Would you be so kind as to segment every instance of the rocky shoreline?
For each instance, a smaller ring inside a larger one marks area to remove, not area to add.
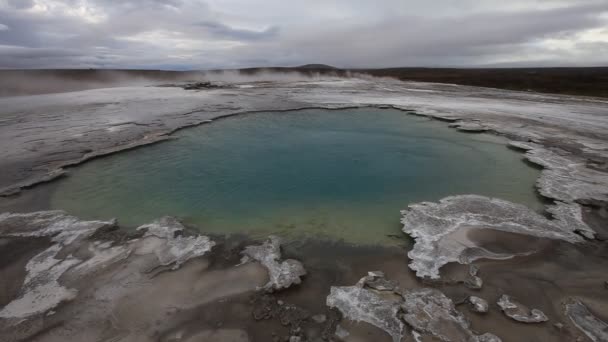
[[[309,292],[305,285],[316,280],[310,278],[303,262],[283,257],[280,239],[274,236],[261,243],[243,241],[227,250],[229,244],[195,233],[173,218],[165,217],[132,231],[121,229],[115,221],[83,221],[58,210],[25,214],[0,214],[0,232],[3,254],[19,245],[35,246],[13,256],[13,263],[22,264],[25,272],[2,270],[12,291],[3,290],[3,307],[0,311],[0,337],[6,341],[67,339],[72,340],[115,340],[134,341],[163,340],[198,341],[203,337],[224,340],[248,341],[250,332],[240,329],[223,329],[222,325],[196,329],[185,323],[196,318],[198,310],[228,306],[241,307],[254,323],[260,322],[273,330],[264,330],[266,338],[281,341],[357,340],[374,333],[373,326],[385,332],[394,341],[423,341],[430,338],[445,341],[511,341],[510,335],[500,337],[493,332],[479,331],[479,325],[470,323],[473,316],[488,317],[499,311],[518,324],[542,324],[538,331],[555,333],[566,341],[575,336],[580,340],[604,341],[608,325],[593,313],[578,296],[564,298],[561,312],[545,311],[520,302],[504,292],[506,284],[495,287],[492,272],[509,273],[509,265],[488,259],[464,272],[449,270],[436,280],[408,275],[404,268],[396,271],[386,265],[387,257],[380,257],[378,265],[400,276],[391,281],[382,271],[370,271],[353,286],[333,286],[319,289],[305,295],[315,297],[328,290],[325,307],[307,308],[308,303],[297,298],[299,291]],[[583,270],[587,276],[603,276],[603,265],[596,265],[590,270]],[[484,292],[488,286],[501,294],[493,305],[493,295]],[[544,253],[564,249],[544,246]],[[352,326],[351,322],[365,322],[371,326]],[[398,252],[395,262],[405,264]],[[459,306],[467,304],[469,310]]]

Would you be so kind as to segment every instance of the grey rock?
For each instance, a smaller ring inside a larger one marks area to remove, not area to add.
[[[310,318],[310,314],[304,309],[295,305],[287,303],[279,304],[274,295],[262,292],[258,292],[254,297],[252,303],[252,316],[256,321],[277,318],[281,325],[290,327],[290,331],[291,335],[299,335],[302,323]]]
[[[469,275],[465,280],[465,286],[466,286],[471,289],[477,290],[481,289],[483,285],[483,281],[480,277],[473,275]]]
[[[386,279],[383,272],[379,271],[368,272],[368,275],[360,280],[360,282],[363,282],[363,285],[376,290],[383,291],[394,291],[397,287],[397,283],[391,280]]]
[[[405,322],[420,334],[432,336],[442,341],[499,341],[501,339],[492,334],[475,335],[470,329],[470,324],[460,312],[455,307],[452,301],[442,293],[436,289],[425,288],[404,292],[403,297],[404,301],[402,305],[403,312],[402,317]]]
[[[384,272],[380,271],[370,271],[369,273],[368,271],[368,276],[375,278],[384,278],[385,276]]]
[[[269,282],[262,288],[270,292],[287,288],[295,284],[300,284],[302,276],[307,274],[301,262],[291,259],[281,261],[280,240],[277,236],[270,236],[268,240],[261,245],[251,246],[246,247],[242,252],[243,256],[242,262],[247,262],[252,259],[259,262],[268,269],[269,277]]]
[[[581,330],[585,335],[595,342],[604,342],[608,341],[608,324],[595,316],[594,316],[582,302],[577,300],[572,300],[571,302],[566,304],[566,308],[565,312],[577,328]]]
[[[159,261],[152,267],[169,266],[175,269],[188,260],[207,254],[215,244],[207,236],[183,236],[184,227],[176,219],[168,217],[162,218],[150,224],[139,227],[138,231],[145,232],[138,238],[114,246],[112,241],[91,241],[94,237],[98,237],[98,232],[110,232],[118,229],[116,220],[102,221],[84,221],[60,211],[45,211],[26,214],[0,214],[0,236],[27,237],[51,237],[52,245],[31,259],[25,267],[28,272],[21,291],[21,296],[6,305],[0,312],[0,317],[25,317],[50,310],[62,302],[73,299],[77,295],[77,290],[64,287],[57,281],[67,272],[72,277],[83,277],[101,267],[127,258],[132,254],[142,255],[149,254],[155,255]],[[81,246],[88,243],[89,256],[82,261],[64,252],[66,247],[72,248]]]
[[[86,221],[70,215],[63,211],[41,211],[29,213],[6,213],[0,214],[0,236],[17,237],[35,237],[52,236],[52,240],[57,243],[66,244],[72,243],[78,239],[89,236],[99,229],[106,227],[114,227],[118,223],[114,219],[106,221]]]
[[[529,309],[524,305],[520,303],[513,300],[510,296],[506,295],[502,295],[499,299],[497,303],[505,315],[511,318],[516,321],[526,323],[539,323],[544,322],[548,320],[547,316],[540,310],[536,309]]]
[[[355,321],[363,321],[373,325],[387,332],[395,342],[401,341],[408,333],[417,339],[429,336],[445,341],[469,341],[473,342],[486,341],[501,341],[498,337],[491,334],[477,335],[470,330],[469,323],[461,313],[457,311],[452,301],[438,290],[428,288],[404,291],[398,289],[381,291],[367,286],[367,280],[377,274],[371,273],[359,281],[355,286],[341,287],[332,287],[327,298],[327,305],[339,309],[346,318]]]
[[[411,260],[409,267],[415,271],[418,277],[439,278],[439,268],[450,262],[456,262],[467,264],[480,257],[498,259],[511,258],[513,254],[498,254],[482,249],[473,242],[466,238],[466,231],[473,229],[489,229],[526,235],[542,238],[559,239],[571,242],[582,242],[583,238],[572,230],[572,226],[558,217],[554,220],[550,220],[522,205],[498,199],[475,195],[462,195],[443,198],[439,203],[424,202],[410,205],[408,210],[402,211],[403,232],[415,239],[416,243],[408,255]],[[467,251],[476,250],[475,257],[467,256]]]
[[[569,228],[572,231],[577,233],[590,240],[595,239],[596,235],[596,232],[584,222],[581,205],[574,203],[567,203],[556,201],[555,205],[550,205],[546,207],[548,212],[559,222],[564,226]]]
[[[175,218],[167,216],[159,219],[149,224],[143,225],[137,228],[138,231],[145,231],[143,238],[148,238],[153,237],[162,239],[164,243],[160,246],[157,246],[154,250],[161,266],[171,266],[172,269],[177,269],[188,260],[205,255],[215,246],[215,242],[211,241],[209,237],[200,235],[190,236],[185,236],[185,227]]]
[[[196,82],[194,83],[190,83],[182,85],[180,86],[185,90],[194,90],[209,89],[213,89],[222,88],[226,86],[209,82]]]
[[[82,242],[101,228],[117,225],[115,220],[105,221],[85,221],[69,215],[62,211],[43,211],[24,214],[14,214],[8,213],[0,214],[0,237],[51,237],[52,245],[31,258],[25,266],[26,274],[19,296],[8,303],[0,310],[0,318],[13,319],[23,319],[40,313],[49,312],[62,302],[71,300],[77,296],[77,290],[66,287],[60,284],[59,279],[64,273],[78,265],[84,265],[83,261],[70,255],[61,258],[60,254],[66,246]],[[128,254],[121,249],[116,252],[125,258]]]
[[[560,150],[550,150],[538,144],[532,143],[513,142],[509,145],[526,150],[526,158],[531,162],[544,167],[540,177],[537,182],[537,187],[540,193],[544,196],[555,199],[564,203],[573,204],[576,200],[583,199],[587,199],[608,200],[608,173],[587,167],[585,159]]]
[[[471,296],[467,298],[467,302],[469,303],[471,308],[474,312],[483,313],[487,313],[489,308],[487,301],[479,297],[473,296]]]
[[[344,317],[356,322],[362,321],[368,323],[381,329],[388,333],[392,338],[394,342],[400,342],[404,333],[405,325],[398,317],[401,300],[398,296],[388,297],[383,296],[376,291],[371,289],[364,288],[364,282],[360,281],[355,286],[331,287],[330,292],[326,300],[326,304],[332,308],[336,308],[342,313]]]
[[[471,289],[478,290],[482,288],[483,284],[483,280],[478,275],[479,271],[478,267],[474,265],[470,265],[469,268],[468,274],[464,282],[465,286]]]

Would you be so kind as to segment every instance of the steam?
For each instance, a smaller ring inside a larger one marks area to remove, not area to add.
[[[157,84],[169,80],[177,80],[180,78],[170,74],[164,75],[158,74],[154,76],[154,72],[140,71],[96,70],[2,70],[0,73],[0,97],[26,95],[55,93],[79,91],[91,89],[130,86],[144,86]]]
[[[171,71],[141,70],[0,70],[0,97],[41,94],[69,92],[103,88],[137,86],[147,86],[188,83],[206,81],[214,83],[232,84],[264,82],[282,83],[295,82],[332,80],[351,78],[375,78],[370,75],[343,70],[304,70],[298,71],[291,69],[256,69],[205,71],[187,71],[183,72]]]
[[[236,70],[230,70],[212,71],[204,73],[203,80],[212,82],[235,83],[235,84],[242,83],[269,82],[298,82],[315,80],[319,81],[324,80],[333,80],[337,79],[350,78],[355,76],[349,71],[335,72],[330,71],[326,72],[310,72],[288,71],[279,71],[275,69],[262,69],[259,71],[252,72]]]

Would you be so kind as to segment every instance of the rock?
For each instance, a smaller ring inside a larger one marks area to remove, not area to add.
[[[279,305],[277,300],[273,295],[264,293],[257,293],[254,297],[252,302],[253,306],[252,315],[255,320],[259,320],[278,319],[281,325],[290,327],[291,334],[297,334],[301,331],[300,327],[302,323],[310,317],[310,315],[306,310],[294,305],[286,303]]]
[[[603,342],[608,341],[608,324],[605,322],[599,319],[589,311],[587,307],[580,301],[576,300],[572,300],[566,304],[565,314],[569,317],[576,327],[580,330],[594,342]]]
[[[604,172],[588,167],[586,161],[583,157],[579,157],[558,149],[552,150],[545,148],[539,144],[519,142],[511,142],[510,145],[520,149],[526,150],[526,159],[533,163],[543,167],[540,177],[537,182],[537,188],[542,195],[568,204],[574,204],[575,201],[583,199],[608,200],[608,174]]]
[[[397,283],[393,281],[388,280],[384,277],[384,273],[380,271],[375,271],[373,272],[368,272],[368,275],[360,280],[360,282],[364,282],[363,286],[364,285],[370,288],[375,289],[381,291],[394,291],[397,287]]]
[[[192,258],[201,256],[210,251],[214,244],[207,236],[183,236],[184,227],[176,219],[168,217],[162,218],[150,224],[139,227],[138,231],[143,232],[139,239],[127,241],[117,235],[118,228],[116,220],[102,221],[84,221],[60,211],[46,211],[26,214],[0,214],[0,235],[15,237],[36,237],[49,236],[54,244],[31,259],[26,266],[27,274],[22,288],[20,297],[9,303],[0,312],[0,317],[25,317],[50,310],[62,302],[75,298],[77,291],[60,285],[58,281],[67,271],[73,277],[83,277],[97,269],[127,258],[133,253],[138,255],[153,254],[158,258],[158,266],[170,266],[175,269]],[[84,261],[69,255],[65,256],[64,249],[78,247],[86,243],[89,255]],[[101,242],[95,238],[114,237],[124,243],[114,246],[114,239]]]
[[[81,220],[62,211],[42,211],[22,214],[20,213],[6,213],[0,214],[0,236],[17,237],[52,237],[53,242],[59,243],[65,245],[72,243],[78,239],[90,236],[99,229],[110,229],[107,227],[114,227],[118,223],[114,219],[106,221],[89,221]]]
[[[21,319],[42,313],[49,312],[62,302],[71,300],[76,297],[78,291],[65,287],[59,283],[59,278],[72,268],[84,262],[70,255],[61,257],[61,253],[67,246],[83,241],[100,229],[116,226],[116,220],[104,221],[85,221],[69,215],[62,211],[43,211],[25,214],[14,214],[8,213],[0,214],[0,237],[51,237],[52,245],[29,260],[25,267],[26,275],[19,293],[19,297],[6,304],[0,311],[0,318],[12,318]]]
[[[155,255],[159,263],[154,263],[151,257],[149,265],[153,268],[160,266],[170,266],[175,269],[188,260],[201,256],[210,251],[214,244],[207,236],[184,236],[184,227],[176,220],[169,217],[163,218],[138,228],[139,237],[129,240],[124,233],[119,231],[116,220],[102,221],[85,221],[69,215],[62,211],[45,211],[26,214],[0,214],[0,236],[17,237],[49,237],[53,244],[44,251],[33,257],[26,265],[27,274],[22,287],[20,297],[7,304],[0,312],[0,317],[25,317],[50,310],[62,302],[75,298],[77,290],[66,288],[59,283],[59,279],[81,279],[108,265],[127,259],[132,255]],[[76,255],[80,258],[72,256],[74,250],[87,251]]]
[[[255,320],[266,320],[271,318],[277,315],[279,308],[280,304],[278,304],[274,297],[270,295],[256,295],[253,300],[253,304],[252,315]]]
[[[402,339],[405,327],[403,322],[398,318],[398,314],[400,307],[401,298],[395,296],[391,298],[387,298],[381,295],[375,290],[364,288],[364,282],[360,281],[354,286],[331,287],[326,303],[330,308],[336,308],[347,318],[353,321],[358,322],[362,321],[378,327],[388,333],[392,338],[394,342],[398,342]]]
[[[567,203],[556,201],[554,205],[547,206],[547,210],[553,217],[571,230],[581,235],[585,238],[591,240],[595,239],[597,233],[583,221],[582,206],[576,203]]]
[[[427,288],[408,291],[403,293],[403,297],[404,301],[402,305],[403,312],[402,317],[405,322],[413,329],[424,336],[427,335],[443,341],[500,341],[500,339],[492,334],[475,335],[470,329],[470,325],[463,315],[457,310],[451,300],[438,290]]]
[[[472,275],[470,275],[466,278],[465,282],[465,286],[471,289],[477,290],[481,289],[483,285],[483,281],[480,277]]]
[[[469,275],[472,276],[477,276],[479,272],[479,267],[475,265],[470,265],[469,268]]]
[[[474,312],[483,313],[487,313],[489,308],[487,301],[481,298],[475,296],[471,296],[467,298],[467,302],[469,303],[471,308]]]
[[[522,304],[512,300],[510,296],[506,295],[502,295],[497,303],[505,315],[519,322],[528,323],[538,323],[547,321],[548,319],[545,314],[541,311],[537,309],[529,309]]]
[[[402,291],[396,288],[392,290],[379,290],[369,287],[367,283],[371,276],[375,281],[381,279],[375,271],[362,278],[355,286],[337,287],[332,287],[327,298],[327,305],[338,309],[347,318],[354,321],[363,321],[373,325],[387,332],[395,342],[399,342],[410,332],[408,328],[412,329],[411,334],[420,338],[429,337],[446,341],[469,341],[473,342],[488,341],[501,341],[498,337],[491,334],[477,335],[470,330],[469,323],[461,313],[457,311],[452,301],[441,292],[430,288]]]
[[[306,310],[291,304],[287,304],[280,307],[278,313],[278,317],[281,324],[285,326],[289,326],[294,334],[300,332],[300,327],[301,323],[309,318],[310,314]]]
[[[210,89],[223,88],[224,86],[219,85],[211,83],[212,82],[194,82],[196,83],[192,83],[184,85],[181,87],[185,90],[191,90]]]
[[[281,262],[280,239],[275,236],[270,236],[268,240],[261,245],[246,247],[242,252],[243,256],[242,263],[247,262],[252,259],[257,261],[267,268],[269,275],[269,282],[262,288],[269,292],[287,288],[294,284],[300,284],[302,276],[307,274],[302,264],[298,261],[293,259],[289,259]]]
[[[58,255],[63,248],[61,244],[55,244],[32,258],[26,265],[27,274],[21,289],[19,297],[6,304],[0,311],[0,318],[25,318],[40,313],[46,312],[54,308],[62,302],[70,300],[76,297],[77,291],[63,286],[58,281],[61,276],[69,269],[82,261],[73,257],[59,258]]]
[[[327,319],[323,327],[321,332],[321,336],[323,340],[331,340],[332,336],[337,334],[339,323],[342,319],[342,315],[340,311],[335,309],[328,310],[326,315]]]
[[[490,229],[542,238],[559,239],[571,242],[583,242],[582,237],[575,233],[567,222],[559,219],[563,216],[558,215],[555,220],[550,220],[522,205],[498,199],[475,195],[460,195],[443,198],[439,203],[424,202],[410,205],[408,210],[402,211],[402,217],[403,231],[417,241],[408,255],[411,260],[409,267],[416,272],[416,276],[439,279],[439,268],[450,262],[458,262],[466,265],[478,258],[488,258],[501,259],[510,257],[514,254],[497,254],[481,248],[467,237],[467,232],[473,230]],[[476,251],[474,256],[467,255],[468,251]]]
[[[483,284],[483,280],[478,276],[477,275],[479,271],[478,267],[474,265],[470,265],[468,274],[464,282],[465,286],[471,289],[478,290],[482,288]]]
[[[164,243],[153,248],[161,266],[170,266],[174,270],[179,268],[182,264],[191,259],[202,256],[209,252],[215,244],[206,236],[199,235],[195,236],[185,236],[185,228],[176,218],[170,217],[163,217],[149,224],[143,225],[137,228],[138,231],[145,231],[143,236],[144,240],[150,238],[157,238],[162,239]]]

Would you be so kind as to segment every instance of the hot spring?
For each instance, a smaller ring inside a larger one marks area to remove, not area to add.
[[[288,239],[303,238],[342,240],[357,244],[384,244],[396,240],[390,236],[400,235],[400,210],[415,202],[436,201],[446,196],[460,194],[478,194],[506,199],[539,210],[542,204],[533,187],[540,171],[523,163],[521,154],[507,148],[505,138],[486,134],[467,134],[448,127],[445,123],[391,109],[362,108],[342,110],[324,110],[316,109],[282,112],[251,113],[222,119],[209,124],[179,131],[171,141],[94,160],[70,170],[70,176],[60,181],[51,196],[51,207],[85,218],[117,218],[122,225],[135,226],[149,222],[163,215],[175,216],[207,233],[226,234],[245,234],[255,237],[276,234]]]

